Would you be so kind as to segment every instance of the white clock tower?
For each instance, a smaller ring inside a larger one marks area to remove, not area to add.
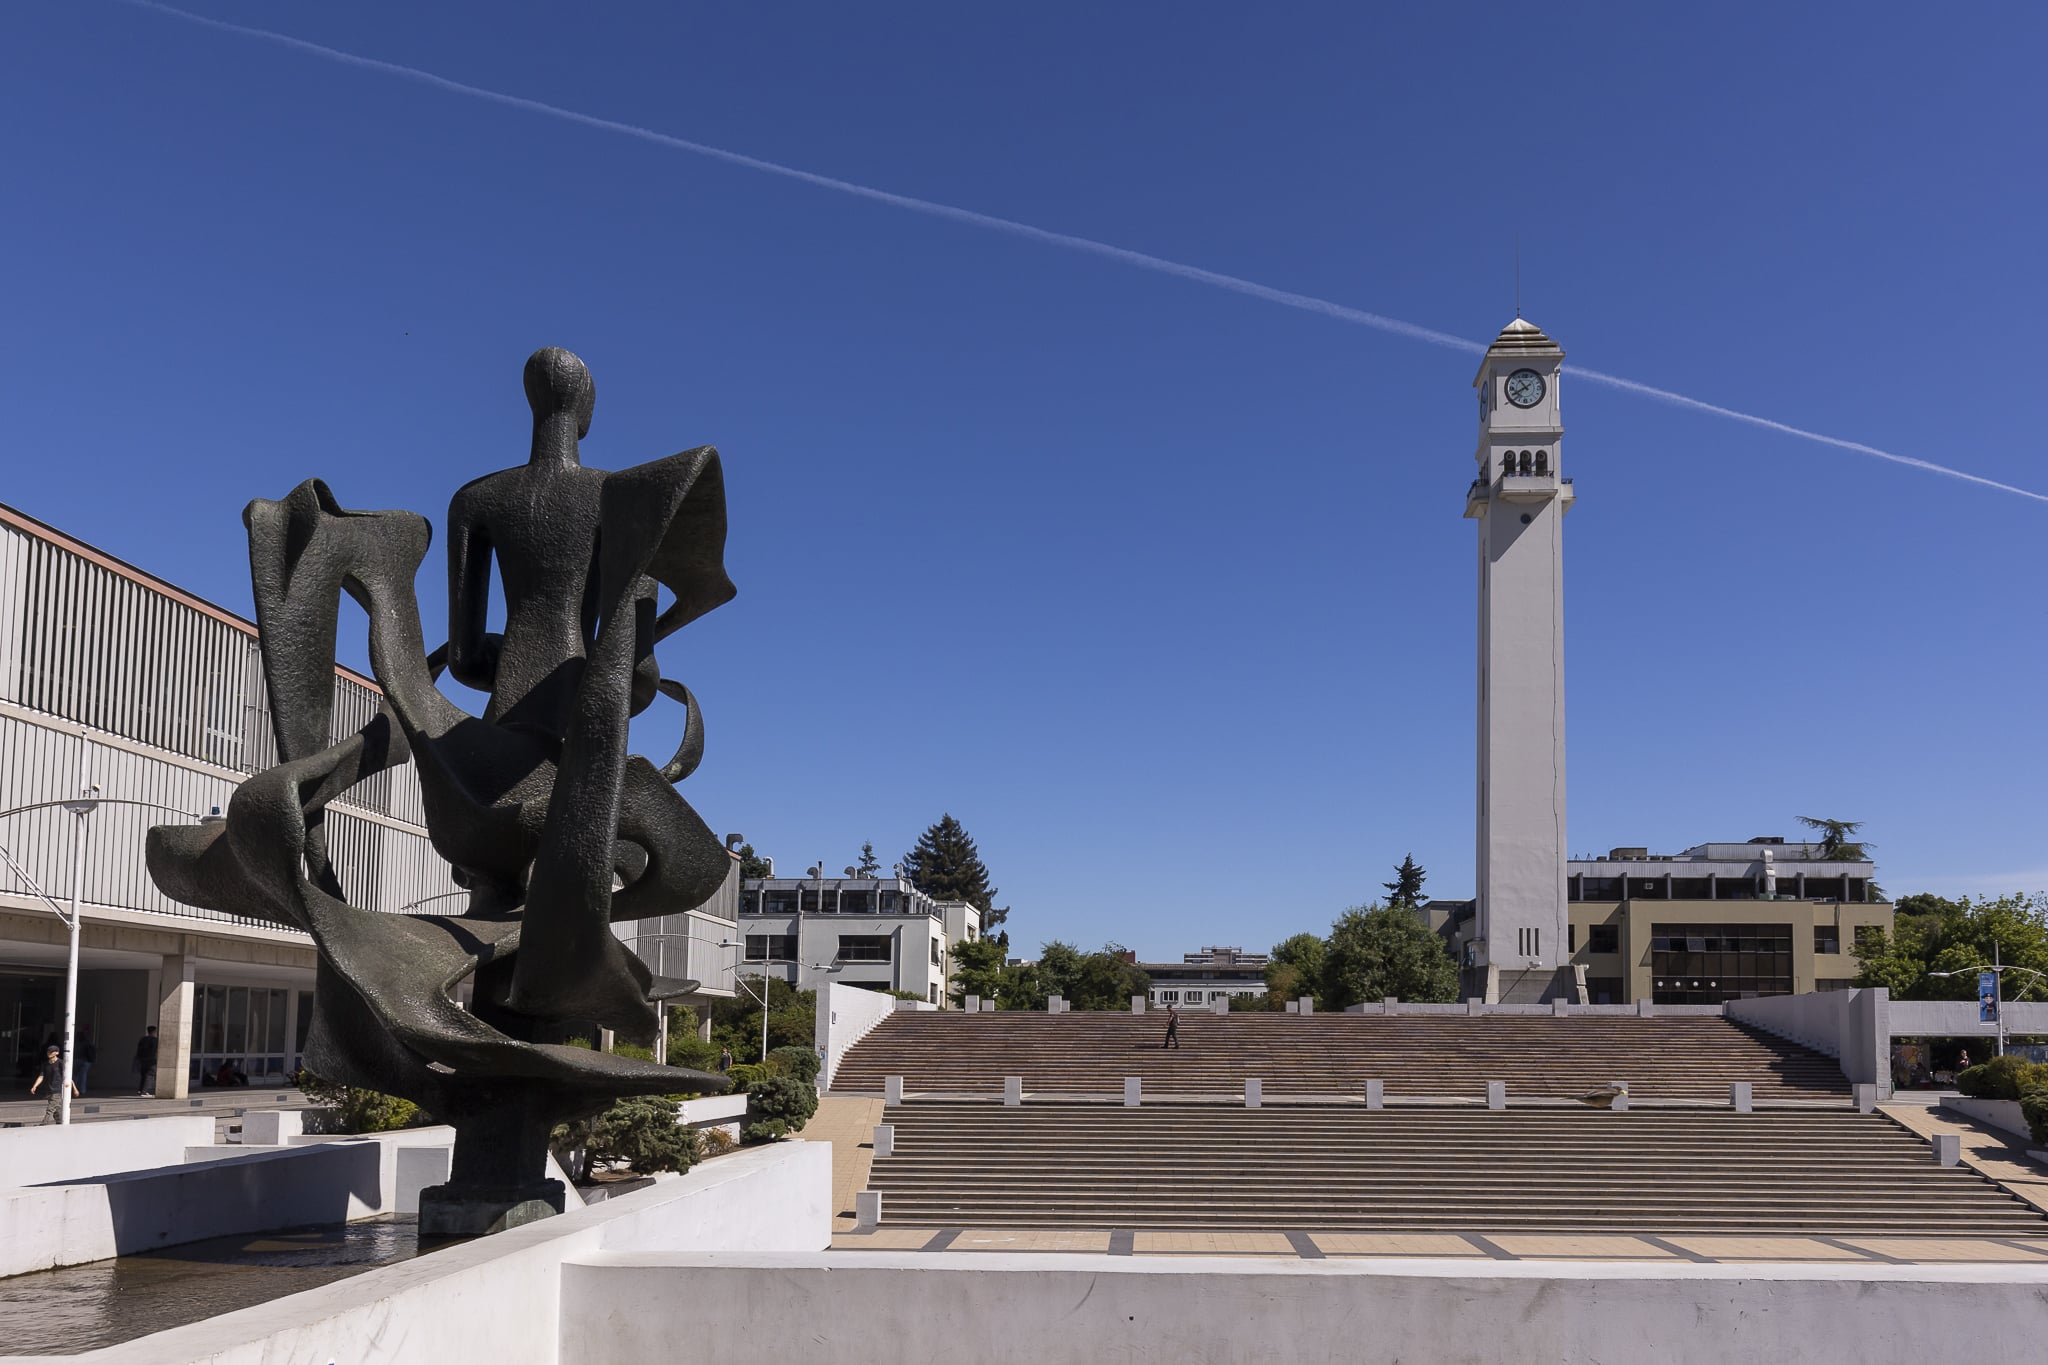
[[[1494,1002],[1535,1002],[1575,997],[1568,944],[1561,522],[1576,496],[1570,481],[1561,477],[1559,375],[1564,352],[1541,329],[1518,317],[1489,346],[1474,382],[1480,398],[1476,477],[1468,490],[1465,517],[1478,520],[1478,587],[1476,910],[1467,992]]]

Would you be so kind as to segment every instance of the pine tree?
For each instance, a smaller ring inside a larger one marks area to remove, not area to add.
[[[1397,881],[1382,884],[1388,894],[1388,904],[1409,907],[1419,906],[1426,870],[1414,862],[1411,854],[1407,854],[1396,870]]]
[[[738,851],[741,864],[740,875],[743,880],[750,880],[766,878],[772,875],[772,865],[765,859],[757,855],[750,843],[743,843]]]
[[[864,841],[861,850],[860,859],[856,868],[856,875],[861,878],[871,878],[878,877],[881,870],[880,865],[875,856],[872,841]]]
[[[1007,917],[1008,907],[997,908],[993,904],[995,890],[972,837],[954,817],[947,813],[921,835],[915,848],[902,858],[906,877],[919,891],[940,901],[967,901],[981,911],[983,934],[990,932]]]

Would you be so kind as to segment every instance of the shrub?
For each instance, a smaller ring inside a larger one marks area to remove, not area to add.
[[[633,1060],[652,1063],[657,1059],[651,1048],[625,1042],[615,1042],[612,1051],[614,1055]]]
[[[771,1141],[801,1130],[817,1110],[817,1092],[813,1086],[790,1077],[771,1077],[749,1087],[748,1119],[741,1135],[748,1142]]]
[[[2048,1148],[2048,1086],[2027,1091],[2020,1097],[2021,1111],[2029,1127],[2033,1141]]]
[[[677,1096],[637,1096],[624,1098],[591,1122],[590,1160],[623,1165],[640,1174],[685,1170],[703,1155],[699,1134],[677,1121]]]
[[[821,1068],[821,1063],[814,1048],[786,1046],[773,1049],[768,1058],[771,1074],[789,1077],[807,1084],[814,1084]]]
[[[1967,1069],[1955,1076],[1957,1088],[1963,1095],[1975,1098],[2003,1100],[2018,1100],[2028,1091],[2048,1088],[2048,1064],[2030,1063],[2009,1053]]]
[[[365,1134],[397,1130],[418,1125],[429,1120],[412,1102],[369,1089],[329,1081],[308,1072],[302,1075],[301,1090],[325,1111],[315,1122],[315,1130],[327,1134]]]
[[[756,1063],[740,1063],[732,1066],[727,1073],[735,1091],[749,1091],[756,1085],[768,1079],[771,1074],[769,1067]]]
[[[713,1127],[700,1131],[706,1157],[718,1156],[735,1149],[738,1144],[736,1139],[722,1127]]]

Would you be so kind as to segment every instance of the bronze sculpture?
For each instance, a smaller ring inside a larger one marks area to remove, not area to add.
[[[535,422],[530,462],[466,484],[449,505],[450,640],[428,653],[412,584],[432,539],[427,520],[407,511],[345,511],[318,479],[245,509],[261,646],[280,762],[239,786],[221,823],[152,829],[148,863],[157,886],[179,901],[305,929],[319,950],[318,981],[305,1065],[323,1077],[408,1098],[457,1130],[450,1182],[422,1195],[421,1234],[466,1236],[561,1211],[565,1192],[545,1174],[546,1143],[554,1123],[596,1111],[624,1094],[726,1090],[725,1078],[563,1045],[571,1025],[607,1027],[629,1042],[652,1041],[659,1002],[695,989],[695,982],[655,978],[612,932],[612,922],[677,912],[709,899],[731,862],[719,840],[674,789],[702,757],[703,726],[693,695],[658,672],[654,644],[735,595],[722,563],[726,521],[720,457],[708,446],[618,472],[582,467],[578,456],[595,400],[588,369],[570,352],[547,347],[528,359],[524,381]],[[326,852],[323,810],[353,784],[410,759],[417,768],[431,840],[470,899],[459,915],[392,914],[351,906]],[[335,636],[343,591],[368,612],[371,665],[386,699],[370,725],[330,743]],[[664,767],[629,752],[628,723],[660,693],[686,707],[683,743]],[[434,685],[441,670],[491,696],[483,717],[467,715]],[[493,558],[505,590],[506,630],[484,630]],[[471,984],[467,1011],[455,993]]]

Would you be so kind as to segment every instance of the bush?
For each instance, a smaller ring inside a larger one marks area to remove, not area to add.
[[[814,1048],[787,1046],[773,1049],[768,1056],[770,1073],[777,1076],[786,1076],[807,1084],[814,1084],[821,1068],[821,1063]]]
[[[703,1140],[704,1154],[707,1158],[724,1154],[735,1149],[738,1143],[723,1127],[713,1127],[699,1131]]]
[[[2003,1100],[2019,1100],[2028,1091],[2048,1088],[2048,1064],[2029,1063],[2016,1056],[2008,1054],[1967,1069],[1957,1075],[1954,1082],[1963,1095],[1975,1098]]]
[[[747,1120],[741,1136],[748,1142],[771,1141],[801,1130],[816,1111],[818,1100],[815,1087],[789,1077],[772,1077],[750,1086]]]
[[[369,1089],[329,1081],[307,1072],[302,1075],[300,1089],[325,1111],[314,1123],[313,1131],[338,1135],[368,1134],[409,1128],[428,1121],[428,1117],[412,1102]]]
[[[2020,1098],[2021,1112],[2028,1124],[2033,1141],[2048,1148],[2048,1087],[2027,1090]]]
[[[726,1074],[732,1083],[735,1092],[749,1091],[756,1085],[768,1079],[772,1073],[769,1067],[756,1063],[739,1063],[732,1066]]]
[[[686,1170],[703,1155],[700,1134],[678,1122],[677,1107],[679,1096],[636,1096],[623,1099],[592,1121],[589,1153],[592,1163],[623,1164],[639,1174]]]

